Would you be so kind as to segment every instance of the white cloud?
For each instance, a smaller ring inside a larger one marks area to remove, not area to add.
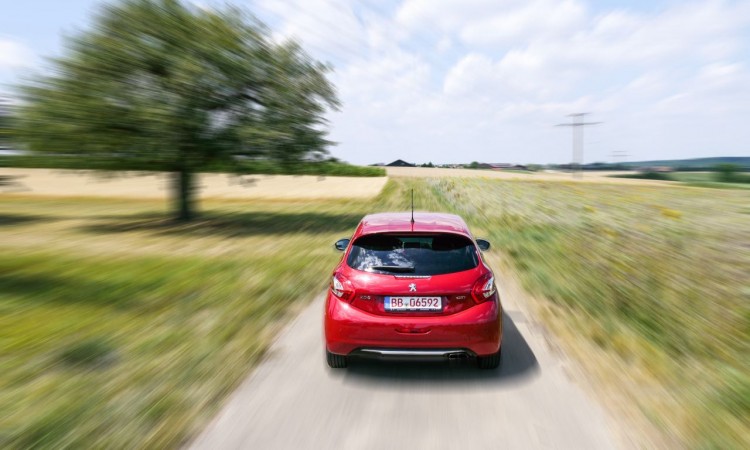
[[[280,37],[294,38],[302,42],[313,54],[327,60],[334,59],[345,61],[359,57],[361,50],[367,39],[365,30],[354,13],[353,4],[346,2],[336,2],[324,0],[294,0],[281,2],[276,0],[261,0],[253,5],[263,15],[269,15],[281,18],[282,22],[276,31]]]
[[[261,0],[262,6],[278,16],[282,35],[296,35],[318,56],[336,61],[334,78],[344,105],[341,113],[332,115],[332,138],[341,142],[332,152],[347,161],[366,163],[396,159],[440,162],[482,160],[503,160],[521,162],[566,162],[569,157],[569,135],[553,126],[574,111],[590,111],[606,123],[591,133],[598,141],[586,151],[591,159],[605,160],[612,148],[629,150],[633,158],[703,155],[708,152],[745,153],[750,146],[750,129],[738,126],[731,135],[710,132],[710,125],[721,130],[722,115],[750,117],[750,74],[747,69],[750,38],[750,3],[711,0],[667,3],[662,9],[638,10],[625,3],[618,9],[596,9],[594,3],[581,0],[402,0],[393,9],[374,2],[307,0],[284,2]]]
[[[495,92],[493,98],[511,110],[528,113],[548,111],[551,104],[567,104],[572,112],[578,102],[600,111],[650,110],[665,113],[684,113],[687,105],[694,115],[717,110],[715,101],[720,88],[735,95],[737,99],[725,102],[736,106],[735,110],[747,110],[747,89],[742,89],[740,83],[750,86],[750,79],[739,63],[715,62],[727,57],[742,57],[737,53],[742,44],[741,34],[748,24],[747,8],[711,2],[684,6],[652,16],[617,11],[590,19],[586,27],[575,33],[562,35],[554,39],[549,34],[536,36],[508,49],[496,60],[473,53],[460,60],[447,74],[444,85],[446,93],[467,95],[471,92]],[[712,21],[709,26],[697,26],[705,20]],[[519,102],[514,100],[521,96],[526,100]],[[720,110],[728,110],[725,104]]]
[[[720,88],[731,87],[737,83],[742,81],[747,75],[744,71],[742,64],[736,63],[713,63],[705,66],[700,70],[697,80],[709,86]]]
[[[445,78],[443,89],[446,94],[453,96],[480,94],[490,88],[494,81],[495,65],[489,57],[476,53],[469,53],[450,69]]]
[[[277,38],[296,37],[314,57],[334,63],[333,79],[343,103],[343,111],[330,114],[332,138],[341,144],[332,149],[334,155],[359,164],[402,158],[416,162],[487,161],[532,162],[566,162],[569,157],[569,130],[553,127],[571,112],[588,111],[605,123],[587,132],[587,160],[605,160],[612,149],[628,151],[633,158],[735,154],[747,154],[750,147],[750,68],[750,2],[741,0],[696,0],[634,3],[622,1],[618,7],[605,7],[592,0],[244,0],[245,5],[271,26]],[[17,78],[21,68],[38,65],[38,58],[20,42],[36,42],[33,37],[0,37],[0,84]],[[222,6],[223,0],[190,0],[199,7]]]
[[[8,68],[12,69],[29,66],[33,61],[32,52],[22,44],[13,40],[0,38],[0,69]]]
[[[439,40],[437,44],[436,49],[439,53],[444,53],[448,51],[453,47],[453,43],[451,38],[446,36],[444,36]]]
[[[523,4],[522,0],[515,1],[491,0],[442,0],[438,7],[433,0],[405,0],[398,9],[394,19],[399,25],[409,29],[430,28],[434,27],[446,31],[454,31],[463,24],[488,15],[510,4]]]
[[[516,42],[521,39],[527,39],[533,36],[542,37],[548,36],[554,38],[573,32],[584,23],[585,11],[581,3],[574,0],[565,0],[561,2],[550,0],[524,2],[514,9],[499,10],[495,13],[471,23],[460,27],[459,34],[464,42],[468,44],[485,45],[500,45]]]

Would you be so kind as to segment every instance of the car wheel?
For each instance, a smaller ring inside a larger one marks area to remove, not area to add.
[[[498,352],[490,355],[481,357],[477,357],[477,364],[480,369],[495,369],[499,367],[501,360],[501,348]]]
[[[343,368],[347,367],[347,357],[344,355],[340,355],[336,354],[326,351],[326,355],[327,363],[331,368]]]

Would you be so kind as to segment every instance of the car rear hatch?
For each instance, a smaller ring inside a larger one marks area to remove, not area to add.
[[[374,314],[386,316],[431,316],[448,315],[463,311],[477,304],[478,283],[490,281],[493,290],[491,274],[481,262],[475,244],[467,237],[459,234],[443,233],[422,234],[408,233],[385,233],[363,236],[353,243],[346,263],[352,270],[348,272],[355,293],[350,303],[356,308]]]

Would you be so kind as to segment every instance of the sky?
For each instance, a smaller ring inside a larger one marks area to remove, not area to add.
[[[750,1],[431,0],[235,0],[230,3],[245,8],[267,23],[277,39],[296,38],[313,57],[332,64],[331,78],[342,102],[342,110],[328,114],[332,156],[357,164],[387,163],[399,158],[414,163],[506,162],[511,163],[566,163],[571,161],[571,128],[555,126],[570,121],[569,114],[586,112],[588,121],[602,123],[584,128],[584,162],[605,162],[721,156],[750,156]],[[0,92],[12,92],[11,86],[44,69],[46,58],[64,53],[63,37],[84,30],[99,0],[0,0]],[[216,8],[228,2],[215,0],[193,0],[199,8]]]

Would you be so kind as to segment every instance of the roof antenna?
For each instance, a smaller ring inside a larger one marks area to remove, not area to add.
[[[412,187],[411,194],[411,220],[412,228],[415,221],[414,220],[414,191]]]

